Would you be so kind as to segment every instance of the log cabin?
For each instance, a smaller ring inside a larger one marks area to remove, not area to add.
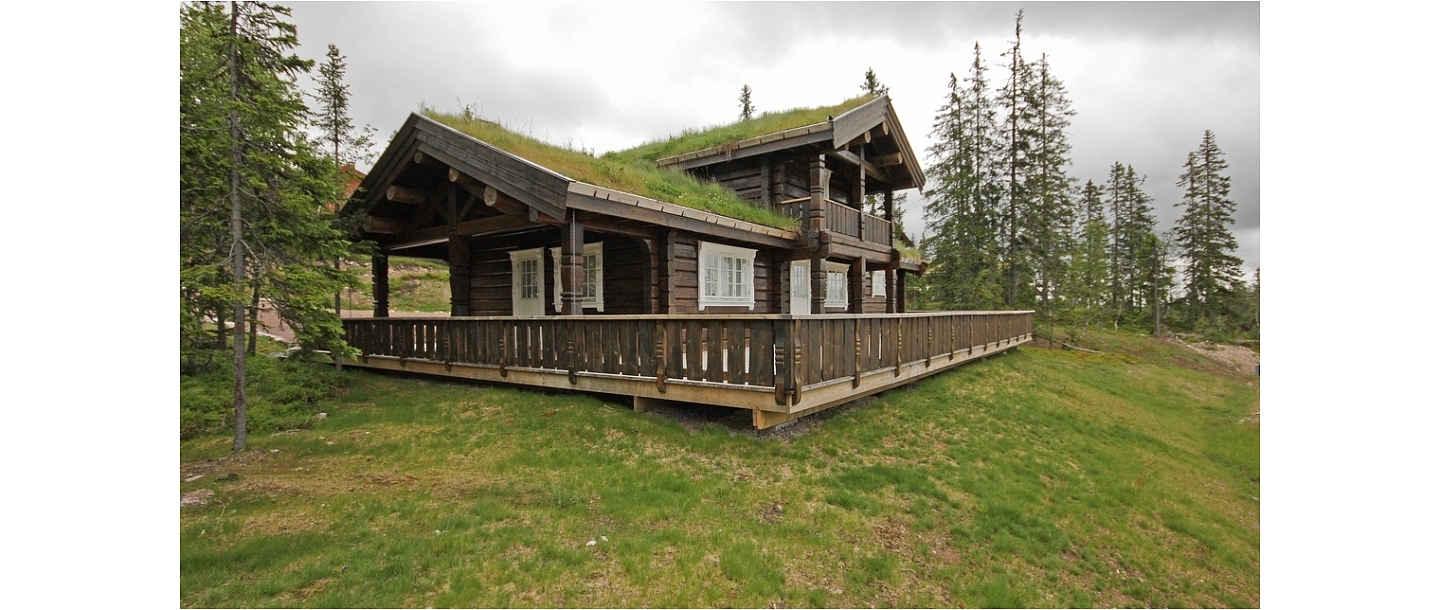
[[[363,215],[356,238],[373,241],[374,316],[344,321],[348,341],[362,352],[354,366],[630,396],[640,412],[664,403],[699,403],[751,410],[755,428],[767,428],[1014,347],[1031,339],[1032,312],[907,312],[905,278],[925,272],[926,262],[903,244],[893,227],[895,192],[923,188],[925,177],[889,98],[864,96],[816,113],[795,112],[710,130],[602,157],[540,144],[489,124],[477,132],[473,118],[412,114],[396,134],[341,215]],[[452,300],[450,318],[405,318],[389,316],[387,262],[392,255],[437,259],[449,264]]]

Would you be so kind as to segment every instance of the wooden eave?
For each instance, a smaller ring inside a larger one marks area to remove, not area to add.
[[[797,232],[770,227],[648,198],[579,181],[570,183],[567,206],[572,209],[621,218],[638,220],[647,224],[688,231],[704,235],[779,248],[795,248],[801,239]]]

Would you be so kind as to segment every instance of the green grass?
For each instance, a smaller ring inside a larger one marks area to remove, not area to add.
[[[752,205],[717,183],[700,181],[680,171],[659,168],[647,160],[606,155],[598,158],[585,151],[555,146],[507,129],[496,123],[483,119],[427,110],[426,116],[496,147],[573,179],[762,225],[785,229],[796,229],[799,220],[769,209]]]
[[[633,148],[605,154],[602,158],[628,162],[637,161],[653,161],[678,154],[700,150],[767,134],[824,122],[872,100],[869,95],[860,95],[835,105],[810,108],[799,108],[774,112],[766,112],[755,118],[702,129],[685,130],[681,134],[665,139],[647,143]]]
[[[307,431],[251,435],[252,451],[230,458],[224,435],[182,441],[181,469],[214,473],[180,490],[213,489],[213,504],[180,512],[181,606],[341,606],[570,606],[1259,606],[1259,426],[1238,422],[1258,405],[1258,379],[1234,373],[1186,350],[1138,336],[1093,331],[1085,344],[1108,355],[1023,348],[921,381],[917,387],[823,416],[799,436],[739,432],[719,423],[689,425],[593,397],[350,371],[343,390],[316,405],[331,415]]]
[[[392,312],[400,313],[409,312],[445,313],[451,311],[448,263],[441,261],[404,257],[391,257],[389,263],[390,307]],[[368,275],[369,263],[351,263],[362,267],[364,271],[356,290],[347,290],[342,293],[342,305],[345,309],[369,311],[373,309],[372,278]]]

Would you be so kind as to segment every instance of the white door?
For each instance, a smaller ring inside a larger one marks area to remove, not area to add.
[[[514,252],[510,254],[512,261],[512,300],[513,316],[544,316],[544,294],[542,249],[536,249]]]
[[[809,261],[792,261],[790,279],[790,314],[795,315],[811,314]]]

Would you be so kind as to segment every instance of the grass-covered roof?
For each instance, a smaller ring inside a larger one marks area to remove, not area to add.
[[[497,123],[471,116],[424,110],[427,117],[517,156],[576,180],[771,227],[794,230],[799,220],[770,210],[752,205],[717,183],[699,180],[679,170],[659,168],[652,163],[655,159],[821,122],[850,110],[872,99],[868,96],[859,96],[836,105],[765,113],[756,118],[699,130],[687,130],[673,137],[596,157],[588,152],[549,144],[505,128]]]

